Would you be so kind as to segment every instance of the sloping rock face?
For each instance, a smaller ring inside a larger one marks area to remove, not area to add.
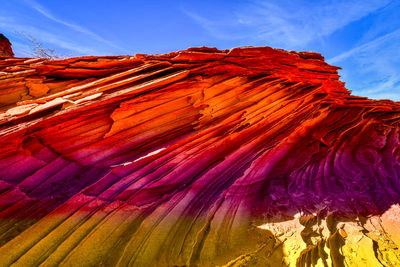
[[[12,50],[10,41],[2,34],[0,32],[0,57],[13,57],[14,55],[13,50]]]
[[[0,266],[288,266],[345,266],[395,266],[400,264],[398,223],[400,192],[399,136],[400,104],[390,101],[377,101],[351,95],[339,78],[336,67],[326,64],[322,56],[311,52],[288,52],[267,47],[234,48],[228,51],[202,47],[163,55],[144,55],[108,57],[85,57],[51,61],[42,59],[10,58],[0,60]]]

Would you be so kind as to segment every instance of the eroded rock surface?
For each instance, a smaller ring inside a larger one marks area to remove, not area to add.
[[[156,56],[148,55],[72,58],[61,60],[18,58],[0,58],[0,265],[31,266],[248,266],[312,266],[377,265],[399,265],[398,205],[400,197],[399,132],[400,104],[386,100],[378,101],[352,95],[338,79],[337,68],[326,64],[321,55],[310,52],[295,53],[264,47],[223,50],[202,47]]]

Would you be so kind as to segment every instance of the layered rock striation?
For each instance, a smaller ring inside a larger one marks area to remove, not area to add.
[[[397,250],[400,234],[396,228],[400,189],[399,138],[400,104],[387,100],[372,100],[351,95],[339,78],[336,67],[327,64],[320,54],[309,52],[291,52],[265,47],[249,47],[224,50],[202,47],[161,55],[147,55],[73,58],[58,60],[31,58],[0,58],[0,265],[5,266],[264,266],[311,265],[332,266],[379,264],[396,266],[400,261]]]

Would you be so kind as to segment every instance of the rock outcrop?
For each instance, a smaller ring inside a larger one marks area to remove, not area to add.
[[[378,101],[351,95],[339,78],[336,67],[327,64],[320,54],[309,52],[290,52],[264,47],[248,47],[223,50],[202,47],[161,55],[148,55],[72,58],[60,60],[17,58],[0,59],[0,265],[31,266],[281,266],[293,265],[374,266],[378,264],[393,266],[400,263],[398,222],[400,191],[399,136],[400,104],[387,100]]]
[[[0,32],[0,57],[13,57],[14,55],[13,50],[12,50],[10,41],[2,34]]]

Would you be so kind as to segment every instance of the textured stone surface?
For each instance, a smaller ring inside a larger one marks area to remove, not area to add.
[[[202,47],[156,56],[146,55],[103,57],[85,57],[51,61],[42,59],[12,58],[0,60],[0,261],[5,266],[162,266],[285,266],[289,264],[302,266],[332,264],[336,266],[399,265],[398,203],[400,198],[399,137],[400,104],[386,100],[378,101],[352,95],[338,79],[337,68],[326,64],[320,54],[309,52],[296,53],[264,47],[221,50]]]
[[[10,41],[2,34],[0,32],[0,57],[13,57],[14,55],[13,50],[12,50]]]

